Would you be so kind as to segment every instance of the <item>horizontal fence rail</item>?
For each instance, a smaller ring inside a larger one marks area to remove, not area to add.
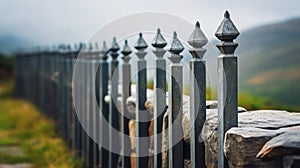
[[[207,51],[204,47],[208,41],[197,22],[187,42],[191,47],[189,51],[193,58],[189,63],[189,74],[183,74],[183,68],[180,63],[183,57],[181,53],[186,50],[174,31],[169,47],[166,51],[167,42],[158,28],[152,44],[155,59],[153,115],[149,111],[147,83],[147,60],[146,62],[148,44],[140,33],[134,46],[135,50],[134,54],[137,58],[137,62],[130,62],[133,52],[128,41],[124,40],[124,46],[120,49],[117,39],[113,38],[113,44],[108,48],[105,42],[100,50],[97,44],[61,45],[45,50],[35,50],[16,53],[16,81],[15,86],[16,96],[30,100],[47,116],[51,118],[56,122],[57,130],[64,138],[69,148],[75,153],[77,157],[83,159],[86,167],[97,167],[108,168],[122,167],[126,168],[133,167],[143,168],[148,167],[205,167],[205,146],[201,136],[201,131],[206,119],[206,66],[204,55]],[[224,134],[232,127],[237,127],[238,120],[237,113],[237,97],[238,93],[237,78],[237,57],[233,54],[238,45],[232,41],[238,37],[239,33],[226,11],[222,22],[215,33],[216,37],[221,41],[217,46],[221,53],[218,57],[218,76],[219,80],[218,89],[218,168],[229,167],[224,153]],[[189,75],[190,79],[190,142],[188,149],[183,139],[183,128],[182,124],[183,112],[183,75]],[[128,111],[128,100],[135,94],[135,113]],[[137,66],[136,75],[135,91],[132,91],[132,64]],[[168,50],[170,54],[170,73],[167,73],[167,64],[164,56]],[[167,115],[167,126],[164,120]],[[167,141],[168,145],[164,146]]]

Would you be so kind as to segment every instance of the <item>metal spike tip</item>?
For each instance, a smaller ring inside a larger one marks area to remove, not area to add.
[[[134,47],[138,50],[143,50],[147,48],[148,46],[144,39],[143,38],[142,33],[139,33],[139,37]]]
[[[91,41],[89,44],[89,49],[92,50],[93,50],[93,45]]]
[[[132,52],[129,46],[128,47],[128,42],[129,41],[125,40],[125,45],[124,43],[123,51],[120,52],[125,56],[128,56],[131,52],[132,54]]]
[[[160,28],[157,29],[157,34],[160,34],[161,32]]]
[[[177,34],[175,30],[173,33],[173,37],[174,39],[177,38]]]
[[[224,16],[225,18],[229,19],[230,17],[230,15],[228,11],[226,9]]]
[[[153,47],[158,48],[164,48],[167,44],[167,43],[161,33],[160,27],[159,29],[158,27],[157,32],[153,40],[152,45]]]
[[[103,41],[102,50],[105,51],[107,50],[107,46],[105,41]]]
[[[177,37],[177,33],[174,31],[173,35],[173,39],[171,41],[171,45],[169,51],[170,52],[173,54],[180,54],[184,49],[184,47],[180,41]]]
[[[120,49],[117,42],[116,37],[113,37],[113,41],[112,46],[110,49],[112,52],[116,52]]]

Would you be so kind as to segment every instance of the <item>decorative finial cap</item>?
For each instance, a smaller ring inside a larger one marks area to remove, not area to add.
[[[93,51],[93,45],[91,41],[89,44],[89,51]]]
[[[95,42],[94,47],[95,45],[94,49],[95,47],[95,51],[100,51],[99,47],[97,42]]]
[[[171,45],[169,51],[170,53],[175,54],[180,54],[184,49],[184,47],[180,41],[177,37],[177,33],[174,31],[173,35],[173,39],[171,41]]]
[[[120,49],[115,36],[114,38],[113,36],[113,40],[112,47],[111,46],[110,51],[115,52],[116,52]]]
[[[232,41],[237,38],[240,33],[239,32],[230,18],[230,15],[228,11],[226,11],[224,15],[224,19],[223,20],[219,26],[215,34],[215,35],[219,40],[224,41]]]
[[[66,47],[66,49],[70,52],[72,49],[71,45],[69,43]],[[46,49],[47,51],[47,48]]]
[[[148,46],[144,39],[143,38],[142,33],[139,33],[139,37],[134,47],[138,50],[143,50],[147,48]]]
[[[158,27],[157,32],[153,40],[152,45],[153,47],[158,48],[164,48],[167,44],[166,40],[164,38],[161,33],[160,29]]]
[[[109,51],[108,47],[107,46],[105,41],[103,41],[102,48],[100,51],[101,56],[99,57],[102,57],[103,60],[106,60],[108,58],[107,54]]]
[[[85,43],[81,43],[81,50],[85,52],[87,51],[87,44]]]
[[[123,49],[121,53],[125,56],[127,56],[132,53],[132,52],[128,44],[128,42],[126,39],[125,42]]]
[[[207,45],[208,40],[202,31],[200,27],[200,23],[197,21],[195,25],[195,27],[192,33],[189,38],[188,42],[192,47],[196,48],[200,48],[204,46],[206,43]]]
[[[105,41],[103,41],[101,52],[104,54],[108,51],[108,48]]]

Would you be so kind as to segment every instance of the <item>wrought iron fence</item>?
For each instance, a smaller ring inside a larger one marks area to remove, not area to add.
[[[131,115],[127,108],[127,100],[131,95],[131,69],[130,56],[132,52],[126,40],[122,52],[122,61],[118,60],[120,48],[115,37],[112,46],[108,49],[104,41],[101,51],[97,45],[82,44],[72,47],[68,45],[61,45],[53,49],[21,52],[16,55],[16,93],[18,97],[24,98],[32,101],[39,109],[56,122],[58,130],[64,137],[70,149],[74,150],[76,155],[84,159],[87,167],[175,167],[184,167],[185,151],[183,139],[182,117],[183,87],[183,75],[190,75],[190,119],[191,123],[190,128],[190,167],[205,167],[205,145],[199,138],[206,119],[206,67],[204,56],[206,51],[204,47],[208,41],[200,28],[200,24],[197,22],[188,42],[191,47],[189,51],[193,58],[190,62],[190,74],[183,74],[181,62],[183,47],[175,31],[168,52],[172,55],[167,58],[171,61],[170,74],[166,73],[167,64],[163,54],[167,52],[164,48],[167,44],[159,28],[151,44],[154,48],[153,52],[155,56],[154,100],[153,115],[149,114],[145,106],[147,99],[147,63],[144,57],[148,54],[145,50],[148,46],[141,32],[135,45],[137,59],[136,102],[136,113]],[[232,41],[240,34],[230,19],[227,11],[215,35],[221,41],[217,46],[221,53],[218,59],[219,88],[218,92],[219,132],[218,145],[219,149],[218,158],[219,167],[226,167],[226,159],[223,151],[224,145],[223,140],[225,133],[229,128],[237,126],[237,57],[233,55],[238,44]],[[168,160],[163,162],[162,153],[163,139],[161,134],[163,130],[163,121],[166,111],[168,111]],[[129,125],[130,120],[136,120],[136,137],[136,141],[131,141]],[[148,134],[151,123],[153,119],[154,129],[153,135]],[[122,133],[116,138],[113,134],[114,129]],[[153,141],[142,137],[153,136]],[[168,93],[166,87],[169,76],[169,86]],[[153,151],[149,150],[153,145]]]

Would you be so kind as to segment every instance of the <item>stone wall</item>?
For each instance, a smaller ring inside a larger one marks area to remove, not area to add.
[[[300,113],[296,113],[276,110],[268,110],[248,111],[242,107],[238,107],[239,112],[238,116],[239,122],[239,127],[229,129],[225,135],[224,146],[224,152],[228,161],[229,167],[248,167],[275,168],[280,167],[299,164],[300,157]],[[218,152],[217,143],[218,135],[217,120],[217,101],[207,101],[207,119],[202,131],[202,134],[199,140],[203,140],[205,144],[206,160],[206,164],[208,168],[213,168],[217,167],[217,156]],[[183,96],[183,122],[182,120],[184,134],[185,166],[189,168],[190,119],[189,114],[190,105],[188,96]],[[167,167],[167,162],[168,132],[166,132],[168,125],[168,109],[164,117],[163,130],[163,166]],[[144,104],[150,114],[153,115],[153,91],[148,89],[148,101]],[[134,95],[127,100],[127,106],[130,113],[135,114],[135,99],[134,88],[132,88],[133,94]],[[129,125],[133,152],[135,149],[135,122],[132,120]],[[149,134],[153,136],[153,125],[152,123],[149,129]],[[151,146],[150,153],[153,149],[153,143]],[[134,157],[131,162],[135,162]],[[134,151],[132,156],[135,156]]]

